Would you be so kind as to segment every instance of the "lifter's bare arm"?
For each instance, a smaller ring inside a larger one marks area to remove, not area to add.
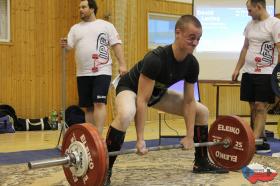
[[[194,84],[184,82],[184,95],[183,112],[183,116],[185,121],[186,129],[186,137],[184,137],[181,141],[181,142],[184,146],[184,149],[189,149],[193,148],[194,144],[193,138],[194,136],[194,130],[196,111],[196,101],[194,97]]]
[[[146,119],[146,115],[147,105],[150,98],[152,94],[153,89],[155,84],[155,81],[149,78],[142,74],[140,74],[137,96],[136,105],[135,126],[136,124],[137,139],[136,148],[138,149],[138,153],[140,154],[144,154],[147,153],[147,149],[146,148],[144,138],[144,127]]]

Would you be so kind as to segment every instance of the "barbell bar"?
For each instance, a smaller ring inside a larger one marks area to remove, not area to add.
[[[68,153],[70,154],[67,154],[63,157],[54,158],[50,159],[41,160],[28,162],[28,165],[29,169],[44,168],[49,167],[62,165],[71,166],[71,164],[74,164],[75,160],[75,155],[72,153]],[[177,144],[173,145],[159,146],[152,147],[148,147],[147,150],[150,151],[168,150],[171,149],[178,149],[183,148],[183,145],[181,144]],[[230,142],[226,140],[218,142],[210,142],[198,143],[194,143],[194,147],[200,147],[218,145],[223,145],[225,146],[229,145]],[[129,149],[125,150],[110,152],[107,154],[110,156],[115,156],[119,155],[132,154],[137,152],[137,149]]]
[[[65,165],[68,166],[75,164],[75,154],[71,153],[64,155],[64,157],[60,157],[42,160],[28,162],[28,168],[31,169],[44,168],[48,167]],[[225,149],[226,147],[230,145],[230,141],[228,140],[222,140],[224,141],[214,142],[194,143],[194,147],[206,147],[218,145],[223,145]],[[147,149],[149,152],[152,151],[168,150],[173,149],[182,149],[184,145],[180,144],[177,144],[173,145],[168,145],[162,146],[148,147]],[[137,153],[137,149],[128,149],[126,150],[116,151],[107,153],[110,156],[114,156]],[[255,144],[258,145],[263,144],[263,139],[255,139]]]

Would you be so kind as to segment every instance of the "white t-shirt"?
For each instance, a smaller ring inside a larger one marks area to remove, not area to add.
[[[85,76],[108,75],[112,75],[112,60],[110,54],[110,46],[121,42],[119,35],[112,23],[99,19],[94,20],[96,21],[88,22],[81,22],[72,26],[68,34],[67,41],[68,39],[68,48],[75,48],[76,72],[76,76]],[[98,56],[97,59],[93,59],[93,55]],[[93,67],[95,67],[97,70],[93,70]]]
[[[278,52],[277,48],[275,44],[276,43],[280,42],[280,20],[274,17],[270,17],[262,21],[253,20],[248,23],[246,27],[244,32],[244,36],[249,40],[249,47],[245,59],[245,63],[243,67],[243,71],[253,74],[272,74],[273,69],[278,62]]]

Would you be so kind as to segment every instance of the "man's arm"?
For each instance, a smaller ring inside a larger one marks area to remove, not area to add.
[[[145,147],[141,146],[141,144],[144,144],[144,127],[146,119],[146,115],[147,105],[150,98],[151,97],[155,82],[155,81],[142,74],[140,74],[139,80],[137,97],[136,102],[136,112],[135,121],[137,136],[137,147],[141,154],[142,154],[146,153],[140,150],[144,150]]]
[[[278,51],[278,64],[280,64],[280,42],[279,42],[277,44],[276,42],[276,46]]]
[[[245,38],[242,50],[241,51],[238,62],[236,66],[233,74],[232,75],[232,79],[233,81],[237,81],[239,74],[240,70],[243,66],[245,62],[245,59],[249,45],[249,42],[247,38]]]
[[[114,51],[116,57],[119,64],[119,72],[121,76],[125,74],[126,72],[127,74],[127,69],[126,64],[124,58],[124,54],[121,44],[118,43],[112,46],[112,47]]]
[[[196,112],[196,101],[194,95],[194,84],[189,83],[185,82],[184,85],[184,96],[183,111],[183,115],[185,122],[186,128],[187,130],[186,137],[192,140],[194,135],[195,116]]]
[[[67,52],[74,48],[75,44],[75,35],[74,37],[75,33],[74,35],[75,31],[75,26],[72,26],[67,36],[68,37],[61,38],[60,41],[61,48],[64,48],[66,52]]]

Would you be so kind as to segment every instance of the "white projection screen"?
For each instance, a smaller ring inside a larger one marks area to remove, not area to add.
[[[198,60],[200,65],[200,69],[199,80],[231,80],[231,76],[239,57],[244,41],[243,30],[251,18],[248,14],[246,6],[247,0],[219,0],[215,1],[209,0],[193,0],[193,14],[202,22],[203,32],[200,42],[195,51],[194,54]],[[266,0],[267,7],[266,7],[270,15],[274,16],[275,8],[274,10],[275,0]]]

